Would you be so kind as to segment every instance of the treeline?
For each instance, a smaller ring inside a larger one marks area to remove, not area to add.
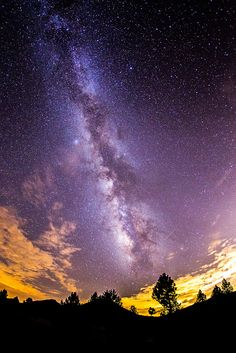
[[[89,300],[90,303],[97,302],[112,302],[120,306],[122,306],[122,302],[120,297],[117,293],[115,289],[110,289],[112,290],[106,290],[100,295],[98,295],[96,291],[93,293]],[[77,292],[71,292],[71,293],[65,300],[61,300],[60,304],[62,305],[79,306],[80,304],[80,300],[78,295]],[[9,298],[8,297],[8,293],[6,289],[2,289],[4,290],[0,290],[0,304],[19,304],[20,302],[18,298],[19,297]],[[34,301],[30,297],[23,301],[23,304],[30,304]]]
[[[157,282],[153,288],[152,294],[152,298],[158,302],[162,306],[161,315],[168,315],[173,313],[181,309],[181,305],[178,301],[177,287],[174,281],[171,277],[164,273],[159,277]],[[122,302],[120,297],[115,289],[106,289],[100,296],[96,291],[92,294],[88,302],[91,303],[114,303],[122,307]],[[213,289],[211,294],[211,298],[215,299],[223,296],[228,295],[233,292],[233,287],[230,282],[225,279],[222,279],[221,286],[215,285]],[[77,292],[72,292],[65,300],[61,300],[61,305],[74,306],[80,306],[80,299]],[[8,298],[8,294],[6,289],[0,290],[0,304],[20,304],[18,297]],[[195,304],[203,303],[207,298],[205,294],[200,288],[195,298]],[[152,316],[157,312],[155,308],[151,307],[148,310],[149,315]],[[135,306],[131,304],[130,311],[135,314],[139,314]],[[23,301],[23,304],[30,304],[34,301],[30,297]]]
[[[90,303],[99,302],[111,302],[115,303],[120,306],[122,306],[122,302],[121,299],[114,288],[110,290],[106,290],[100,295],[97,294],[97,292],[94,292],[91,296],[89,300]],[[80,305],[80,300],[78,295],[76,292],[72,292],[64,301],[62,299],[61,301],[61,305],[71,305],[75,306]]]
[[[169,276],[167,274],[163,273],[159,278],[153,289],[152,294],[152,298],[154,299],[162,305],[162,309],[160,314],[163,315],[171,314],[181,309],[181,305],[177,299],[178,297],[176,285],[173,279]],[[233,287],[230,282],[223,278],[222,283],[221,281],[221,286],[215,285],[211,294],[211,298],[215,299],[220,297],[224,295],[227,295],[233,292]],[[203,302],[207,299],[206,295],[200,288],[195,299],[195,304]],[[148,312],[152,317],[156,312],[155,308],[149,307]]]

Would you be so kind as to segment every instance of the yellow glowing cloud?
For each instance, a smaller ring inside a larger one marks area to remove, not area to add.
[[[195,302],[197,293],[199,289],[203,290],[208,297],[209,297],[215,284],[220,284],[223,278],[229,279],[231,283],[234,287],[236,284],[236,242],[232,239],[220,239],[217,236],[210,244],[208,250],[208,255],[210,259],[209,263],[201,266],[199,270],[176,279],[177,292],[179,295],[179,300],[181,303],[182,307],[189,306]],[[157,315],[159,314],[161,307],[156,301],[151,298],[152,294],[153,285],[141,289],[139,293],[130,297],[124,297],[122,300],[124,307],[128,308],[132,305],[135,305],[139,313],[143,315],[148,315],[148,309],[150,306],[157,309]]]
[[[0,289],[4,288],[8,289],[10,295],[18,295],[21,299],[30,296],[38,299],[48,297],[61,298],[61,292],[71,291],[76,290],[76,284],[74,280],[68,277],[66,270],[71,267],[70,258],[73,253],[79,250],[78,248],[73,248],[66,242],[65,238],[74,226],[70,223],[66,222],[58,229],[51,225],[51,229],[43,235],[37,242],[33,242],[26,237],[21,228],[23,222],[17,216],[12,209],[0,207]],[[51,282],[50,286],[45,286],[44,281]],[[56,250],[55,255],[52,250]]]

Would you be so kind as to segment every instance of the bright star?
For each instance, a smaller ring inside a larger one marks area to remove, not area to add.
[[[77,139],[76,138],[73,142],[74,145],[78,145],[79,144],[79,140]]]

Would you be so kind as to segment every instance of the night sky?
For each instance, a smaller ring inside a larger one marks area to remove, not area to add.
[[[37,298],[47,297],[62,298],[74,289],[84,301],[95,291],[101,292],[108,288],[115,288],[127,302],[138,301],[139,296],[147,294],[150,287],[164,271],[178,281],[181,288],[192,295],[200,288],[209,290],[224,277],[236,284],[236,68],[236,1],[106,1],[100,0],[68,1],[1,1],[0,10],[0,40],[1,44],[0,79],[1,84],[0,157],[0,286],[23,298],[30,296]]]

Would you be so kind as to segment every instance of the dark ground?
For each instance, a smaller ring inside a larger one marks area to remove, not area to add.
[[[214,300],[210,299],[200,304],[196,304],[180,311],[170,316],[157,318],[138,316],[115,304],[102,302],[85,304],[78,307],[62,306],[53,300],[45,301],[37,301],[27,304],[0,304],[0,348],[7,347],[7,351],[11,351],[15,348],[19,351],[33,351],[41,350],[54,352],[62,349],[66,351],[70,350],[84,352],[101,349],[112,351],[126,351],[126,347],[130,351],[145,347],[145,351],[150,348],[154,351],[187,351],[191,352],[202,351],[224,350],[232,345],[232,353],[235,348],[234,336],[236,335],[235,325],[236,303],[236,291],[227,296],[223,296]]]

